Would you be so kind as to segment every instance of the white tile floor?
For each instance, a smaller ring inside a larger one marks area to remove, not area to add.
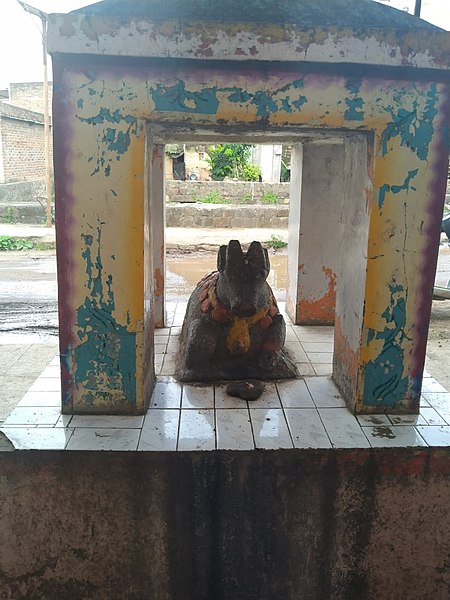
[[[287,321],[287,343],[304,379],[265,383],[265,392],[257,401],[247,402],[227,396],[224,385],[195,386],[179,384],[173,377],[175,355],[186,303],[169,304],[168,318],[171,326],[155,332],[156,366],[158,377],[150,408],[145,417],[61,415],[58,358],[53,359],[4,423],[1,430],[18,449],[181,451],[226,449],[241,450],[291,448],[350,448],[424,446],[450,446],[450,393],[427,374],[424,382],[420,414],[416,416],[382,415],[354,416],[348,411],[340,394],[330,378],[333,346],[333,327],[295,327]]]

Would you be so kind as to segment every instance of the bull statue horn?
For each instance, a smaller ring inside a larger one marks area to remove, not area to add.
[[[270,270],[270,263],[267,249],[263,248],[260,242],[253,241],[250,245],[246,255],[246,260],[252,265],[256,268],[264,271],[268,274]]]
[[[226,269],[230,268],[230,265],[234,269],[242,269],[244,261],[244,257],[242,249],[239,240],[231,240],[227,246],[221,246],[219,250],[218,257],[218,261],[217,265],[220,272],[222,272]]]

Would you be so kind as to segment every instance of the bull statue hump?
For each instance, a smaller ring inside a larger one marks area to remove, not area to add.
[[[239,241],[233,240],[218,249],[217,270],[207,275],[198,283],[189,300],[181,332],[176,374],[180,381],[205,382],[228,380],[256,379],[265,380],[299,377],[296,366],[284,348],[286,329],[284,318],[280,313],[273,293],[267,281],[270,264],[267,250],[257,241],[252,242],[247,252],[243,252]]]

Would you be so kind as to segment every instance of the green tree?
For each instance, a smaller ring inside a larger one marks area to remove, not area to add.
[[[260,172],[257,166],[253,166],[250,162],[251,148],[251,144],[217,144],[208,149],[208,161],[211,167],[211,176],[213,180],[221,181],[226,177],[232,177],[243,180],[257,180]]]

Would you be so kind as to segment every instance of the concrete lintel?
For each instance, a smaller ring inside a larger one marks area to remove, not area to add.
[[[303,29],[294,25],[242,23],[183,22],[171,21],[157,23],[144,18],[130,16],[126,19],[112,16],[97,16],[78,14],[53,14],[49,16],[48,42],[50,54],[91,54],[109,56],[194,59],[204,61],[218,60],[233,61],[272,61],[372,65],[387,67],[418,68],[450,72],[450,33],[441,31],[408,31],[373,29],[359,30],[332,28]]]
[[[241,143],[248,139],[248,143],[259,144],[275,143],[280,144],[289,144],[310,142],[319,143],[342,143],[345,137],[355,135],[350,130],[340,129],[322,131],[305,127],[300,127],[284,125],[282,129],[277,129],[269,124],[264,123],[264,129],[261,129],[261,125],[234,125],[232,129],[227,125],[212,124],[206,127],[201,125],[184,123],[171,123],[169,124],[151,122],[152,139],[154,144],[185,143],[192,143],[194,139],[196,143]],[[361,129],[360,133],[369,133]]]

